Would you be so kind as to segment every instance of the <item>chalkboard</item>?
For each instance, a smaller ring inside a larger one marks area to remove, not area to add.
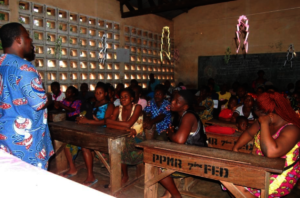
[[[265,54],[257,54],[235,55],[231,55],[227,65],[224,60],[224,56],[199,56],[198,61],[198,86],[199,88],[204,85],[207,85],[207,80],[210,78],[214,78],[215,82],[220,85],[227,82],[230,87],[235,80],[241,83],[247,83],[250,87],[252,83],[257,77],[257,70],[264,70],[265,74],[265,79],[272,82],[276,88],[280,91],[286,90],[287,84],[291,82],[294,83],[298,80],[300,80],[300,62],[299,58],[295,57],[292,60],[292,69],[291,66],[291,62],[287,62],[284,68],[284,62],[286,61],[286,57],[287,53],[269,53]],[[300,54],[299,52],[296,54]]]

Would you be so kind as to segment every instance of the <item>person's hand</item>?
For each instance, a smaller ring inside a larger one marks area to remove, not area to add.
[[[153,125],[151,121],[147,121],[145,122],[144,120],[143,127],[145,129],[151,130],[149,129],[151,129]]]
[[[259,117],[258,120],[260,124],[270,124],[272,121],[273,115],[271,114],[267,114],[269,115],[264,115]]]
[[[88,123],[88,119],[87,118],[83,116],[84,117],[77,117],[76,119],[76,123],[79,124],[84,124]]]
[[[130,137],[135,137],[136,135],[137,134],[135,129],[129,129],[126,131],[130,132],[129,138]]]

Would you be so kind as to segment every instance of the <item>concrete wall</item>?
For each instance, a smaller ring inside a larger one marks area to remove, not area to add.
[[[232,54],[234,54],[236,49],[234,40],[236,28],[237,20],[240,15],[246,15],[249,20],[250,29],[249,30],[249,54],[262,53],[285,52],[290,44],[293,43],[296,51],[300,49],[300,37],[299,33],[300,27],[300,0],[236,0],[236,1],[194,8],[187,13],[182,14],[173,19],[174,23],[175,45],[178,49],[180,54],[180,62],[176,64],[175,73],[176,82],[181,81],[190,86],[196,88],[198,80],[198,56],[225,55],[225,51],[227,47],[231,47]]]

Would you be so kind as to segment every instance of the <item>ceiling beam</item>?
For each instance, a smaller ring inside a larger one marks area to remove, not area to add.
[[[212,4],[227,2],[232,1],[236,1],[234,0],[179,0],[173,1],[169,3],[160,4],[156,6],[152,6],[147,8],[135,10],[130,9],[127,5],[127,3],[131,5],[128,0],[120,0],[121,12],[122,19],[123,18],[127,18],[131,17],[144,15],[149,14],[153,14],[158,13],[175,10],[183,10],[188,9],[192,7],[201,6]],[[127,6],[130,11],[126,12],[123,11],[122,6],[125,4]],[[152,1],[154,4],[153,0],[149,0],[149,4]]]

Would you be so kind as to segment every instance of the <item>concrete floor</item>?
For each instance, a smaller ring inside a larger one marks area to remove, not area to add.
[[[205,197],[218,198],[230,198],[227,192],[222,191],[218,182],[211,180],[201,178],[197,178],[195,184],[190,188],[190,192],[192,192],[201,195]],[[102,192],[109,194],[109,189],[104,187],[107,184],[109,184],[109,173],[98,160],[94,164],[94,169],[95,177],[100,181],[91,187]],[[143,178],[121,191],[117,196],[119,198],[143,198],[144,187],[143,182],[144,182]],[[85,180],[87,172],[86,168],[83,168],[78,171],[78,174],[70,179],[76,182],[81,183]],[[296,186],[292,191],[286,198],[300,198],[300,190]],[[135,177],[135,173],[136,167],[131,165],[129,168],[129,175],[131,179]],[[75,162],[78,165],[83,163],[82,153],[80,152]],[[159,184],[158,193],[158,197],[162,196],[164,192],[164,188]],[[50,171],[55,171],[51,169],[51,163],[53,163],[53,159],[50,163]],[[182,195],[183,198],[189,198],[190,196]],[[183,182],[182,180],[181,186]]]

